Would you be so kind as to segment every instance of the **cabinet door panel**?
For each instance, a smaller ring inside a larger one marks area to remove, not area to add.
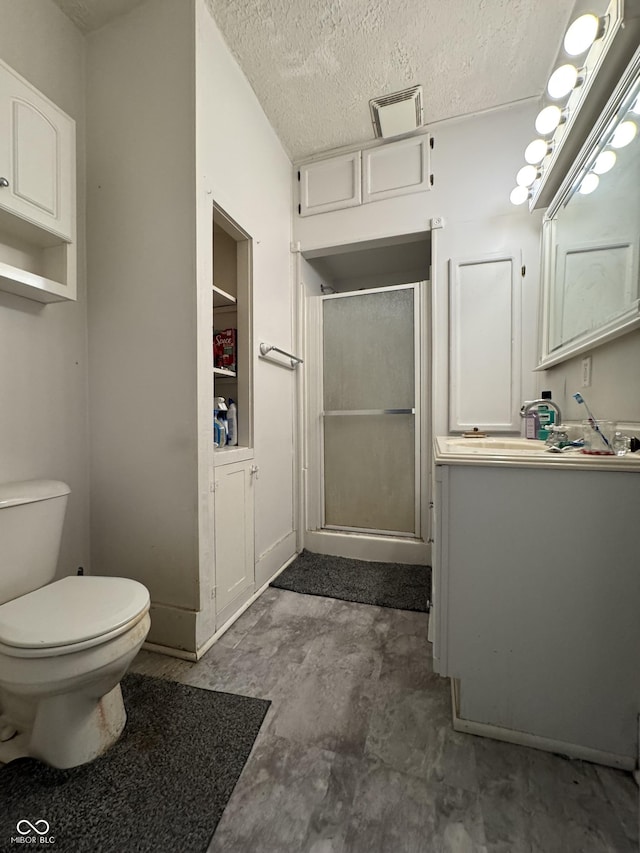
[[[75,122],[5,66],[0,63],[0,174],[10,184],[0,190],[0,206],[20,218],[36,224],[69,240],[73,240],[75,195]]]
[[[514,257],[485,257],[462,262],[451,261],[450,270],[451,285],[450,340],[450,414],[449,427],[451,431],[469,430],[476,426],[497,431],[517,431],[520,427],[519,409],[520,393],[520,349],[521,345],[519,292],[516,282],[516,263]]]
[[[348,155],[335,157],[301,166],[299,170],[300,178],[300,215],[305,216],[358,205],[362,202],[361,189],[361,155],[359,151]]]
[[[216,468],[215,513],[215,534],[216,612],[220,613],[237,596],[254,583],[254,551],[253,492],[248,464],[240,463]]]
[[[368,202],[405,194],[428,190],[430,186],[428,148],[429,137],[424,135],[365,150],[363,154],[364,159],[363,166],[364,178],[363,201]]]
[[[13,100],[13,140],[14,150],[13,191],[14,195],[42,210],[46,214],[55,218],[58,212],[57,173],[60,156],[60,138],[57,129],[42,113],[31,104],[18,100]]]

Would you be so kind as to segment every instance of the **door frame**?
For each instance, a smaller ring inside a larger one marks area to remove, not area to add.
[[[303,534],[304,546],[317,553],[332,554],[372,560],[385,560],[410,563],[428,563],[430,558],[430,472],[429,457],[430,439],[429,428],[431,404],[430,339],[430,282],[424,280],[413,283],[324,295],[306,295],[304,315],[305,360],[304,413],[304,448],[301,461],[302,474]],[[414,293],[414,331],[416,343],[415,377],[416,387],[415,455],[416,483],[415,502],[416,532],[412,534],[359,529],[331,528],[324,527],[324,502],[323,477],[324,457],[322,412],[323,406],[322,345],[323,341],[322,308],[323,300],[400,289],[412,289]]]

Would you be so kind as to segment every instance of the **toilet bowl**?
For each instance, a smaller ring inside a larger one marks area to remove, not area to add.
[[[70,577],[54,583],[0,606],[0,704],[4,726],[17,732],[18,741],[0,744],[0,762],[4,751],[14,758],[24,754],[36,757],[55,767],[68,768],[91,761],[111,746],[122,733],[126,719],[119,683],[144,641],[150,627],[148,591],[143,585],[128,579],[104,577]]]
[[[119,737],[127,720],[119,683],[145,639],[150,627],[148,590],[135,580],[115,577],[75,576],[53,582],[66,503],[69,487],[57,481],[33,481],[0,485],[0,763],[31,755],[59,768],[68,768],[89,762],[107,750]]]

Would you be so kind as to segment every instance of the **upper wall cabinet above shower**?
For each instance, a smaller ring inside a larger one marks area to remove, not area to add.
[[[75,272],[76,193],[75,188],[75,122],[37,90],[5,64],[0,61],[0,289],[42,302],[76,299]]]
[[[429,163],[430,137],[427,133],[300,165],[297,170],[297,179],[299,187],[298,215],[307,216],[337,210],[392,197],[430,190],[431,182]]]

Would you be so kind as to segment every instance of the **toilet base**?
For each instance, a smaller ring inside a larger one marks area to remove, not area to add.
[[[110,748],[119,738],[125,726],[126,716],[120,685],[118,684],[99,700],[76,694],[63,694],[44,699],[39,702],[31,734],[23,732],[0,744],[0,763],[7,763],[21,757],[35,757],[56,768],[66,769],[90,762]]]
[[[48,697],[39,702],[30,740],[29,754],[55,767],[62,769],[73,767],[90,762],[107,750],[120,737],[126,722],[126,715],[119,683],[111,691],[99,699],[73,693]]]

